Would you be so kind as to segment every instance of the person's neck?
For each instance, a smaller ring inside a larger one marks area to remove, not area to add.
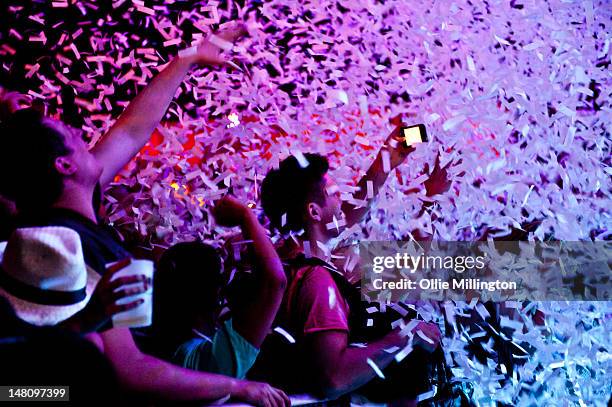
[[[212,313],[205,315],[200,315],[194,318],[193,329],[202,334],[212,339],[212,335],[213,336],[216,330],[217,317]]]
[[[329,251],[323,250],[330,240],[329,236],[322,230],[316,225],[311,227],[307,227],[306,232],[302,244],[306,241],[309,243],[310,249],[310,253],[312,257],[317,257],[324,260],[328,260],[330,256]],[[321,247],[322,244],[325,247]]]
[[[90,188],[73,184],[68,184],[64,186],[62,194],[52,207],[59,208],[68,209],[78,213],[96,223],[97,223],[97,218],[95,209],[93,207],[92,203],[95,185]]]

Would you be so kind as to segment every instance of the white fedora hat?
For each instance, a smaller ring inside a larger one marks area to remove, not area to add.
[[[0,295],[9,301],[20,318],[34,325],[54,325],[70,317],[82,309],[87,303],[100,277],[96,272],[85,265],[80,238],[77,232],[68,227],[46,227],[24,228],[15,230],[5,245],[0,245]]]

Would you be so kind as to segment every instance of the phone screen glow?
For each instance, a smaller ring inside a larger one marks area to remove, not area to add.
[[[404,128],[404,138],[406,142],[407,145],[411,145],[413,144],[422,142],[422,139],[419,127],[415,125],[415,127]]]

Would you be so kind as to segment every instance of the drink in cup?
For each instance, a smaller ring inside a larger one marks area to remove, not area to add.
[[[127,327],[132,328],[149,326],[152,322],[152,311],[153,307],[152,294],[152,286],[146,292],[123,298],[117,301],[117,304],[121,305],[141,299],[145,301],[135,308],[116,314],[112,317],[114,327]],[[132,260],[129,265],[115,273],[113,280],[120,277],[124,277],[136,275],[143,275],[152,281],[154,266],[153,262],[149,260]],[[134,285],[139,285],[143,283],[136,283]],[[125,287],[128,288],[133,285],[128,285]]]

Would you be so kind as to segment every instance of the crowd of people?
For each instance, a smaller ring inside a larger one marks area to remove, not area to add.
[[[172,401],[213,402],[229,398],[260,406],[289,406],[289,394],[311,394],[319,399],[336,400],[354,392],[372,401],[415,406],[417,396],[428,391],[429,370],[442,338],[437,325],[420,321],[407,309],[397,315],[385,315],[373,326],[365,321],[366,312],[357,289],[333,263],[328,243],[343,230],[363,220],[371,203],[393,168],[401,165],[412,151],[401,139],[397,126],[358,185],[353,202],[342,201],[325,156],[309,153],[289,156],[267,174],[261,188],[261,204],[272,230],[265,229],[251,208],[229,195],[215,202],[213,213],[218,226],[240,227],[243,239],[249,243],[249,255],[244,257],[253,272],[228,279],[222,253],[214,247],[198,241],[180,243],[167,249],[158,261],[154,277],[117,275],[134,257],[114,232],[98,215],[104,189],[143,147],[163,117],[178,86],[193,66],[224,64],[225,60],[218,41],[203,41],[195,51],[175,58],[128,106],[107,133],[90,149],[81,132],[31,106],[22,96],[4,91],[0,129],[0,187],[1,205],[0,286],[1,307],[0,348],[3,364],[1,384],[73,384],[70,397],[85,400],[92,398],[157,404]],[[137,330],[114,326],[112,317],[140,306],[142,300],[124,301],[149,290],[153,286],[153,323],[149,328]],[[426,186],[430,197],[449,189],[443,169],[436,168]],[[216,38],[230,43],[243,33],[240,26],[216,34]],[[269,232],[278,232],[288,237],[275,246],[270,239]],[[398,363],[396,352],[411,347],[412,351]],[[390,323],[403,318],[401,328]]]

